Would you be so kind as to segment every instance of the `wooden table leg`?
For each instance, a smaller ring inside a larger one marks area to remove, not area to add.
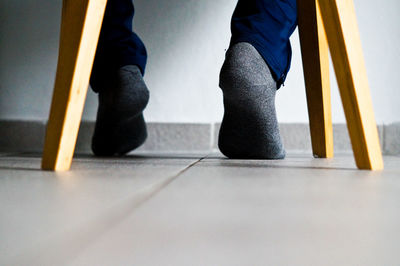
[[[329,74],[329,50],[324,27],[318,5],[317,0],[302,0],[297,2],[298,8],[298,13],[299,33],[301,46],[303,67],[306,89],[308,110],[313,153],[315,157],[324,158],[329,158],[333,157],[333,135],[331,111],[331,100]]]
[[[42,161],[42,169],[49,170],[68,170],[71,164],[82,114],[88,86],[91,70],[99,36],[107,0],[63,0],[63,6],[59,54],[56,78],[46,135]]]
[[[383,169],[383,162],[376,123],[369,88],[357,23],[353,0],[319,0],[320,8],[326,32],[341,96],[347,122],[350,137],[357,166],[361,169],[378,170]]]

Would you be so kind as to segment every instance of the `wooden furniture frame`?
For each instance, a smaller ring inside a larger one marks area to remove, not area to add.
[[[346,118],[356,164],[360,169],[377,170],[383,169],[383,163],[377,128],[375,120],[354,7],[353,0],[298,0],[299,29],[308,107],[313,152],[315,157],[326,158],[333,157],[333,141],[329,73],[329,50],[331,54]],[[49,170],[68,170],[71,164],[82,114],[95,53],[107,0],[63,0],[62,22],[58,64],[55,84],[45,141],[42,163],[42,169]]]

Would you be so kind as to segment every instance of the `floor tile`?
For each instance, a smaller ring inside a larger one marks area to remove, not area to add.
[[[122,158],[106,159],[97,159],[90,156],[75,158],[70,172],[55,172],[40,171],[40,156],[33,154],[0,157],[0,265],[58,265],[66,261],[106,232],[121,222],[133,211],[159,192],[181,172],[200,158],[196,155],[160,155],[156,156],[134,155]]]
[[[149,201],[130,213],[124,221],[102,235],[70,261],[71,265],[294,265],[396,265],[398,261],[398,240],[400,236],[400,157],[385,157],[386,170],[376,172],[356,170],[352,156],[343,155],[331,160],[314,159],[309,156],[290,156],[284,161],[258,161],[226,160],[217,155],[201,161],[190,168]]]

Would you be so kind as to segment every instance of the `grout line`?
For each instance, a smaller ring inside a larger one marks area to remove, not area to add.
[[[210,145],[209,147],[211,152],[213,150],[215,142],[215,133],[214,135],[215,127],[215,123],[210,123]]]
[[[205,156],[200,158],[194,162],[190,164],[186,167],[180,171],[173,177],[171,177],[171,180],[167,185],[169,184],[181,175],[186,172],[191,168],[205,159],[208,155]]]
[[[382,142],[381,147],[382,145],[382,151],[381,151],[384,156],[385,153],[386,155],[388,151],[386,149],[386,136],[385,132],[386,128],[386,126],[383,122],[382,127],[382,137],[381,135]]]

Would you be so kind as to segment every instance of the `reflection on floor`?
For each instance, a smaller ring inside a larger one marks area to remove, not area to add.
[[[399,262],[398,243],[400,236],[400,157],[385,157],[385,170],[377,172],[356,170],[353,158],[349,155],[339,155],[333,160],[315,159],[307,155],[289,155],[287,159],[280,161],[227,160],[218,154],[137,154],[122,158],[101,159],[88,156],[75,157],[71,171],[57,173],[40,171],[40,155],[22,154],[0,154],[0,265],[232,265],[395,265]]]

